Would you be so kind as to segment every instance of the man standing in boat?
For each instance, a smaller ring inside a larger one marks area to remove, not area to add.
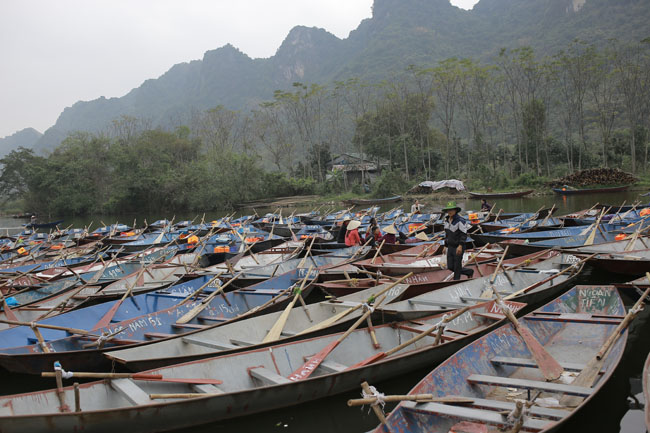
[[[461,208],[457,206],[455,201],[450,201],[442,210],[447,213],[444,225],[447,253],[447,266],[449,270],[454,272],[453,280],[460,280],[461,273],[471,279],[474,272],[470,269],[462,267],[462,262],[469,225],[466,220],[459,215]]]

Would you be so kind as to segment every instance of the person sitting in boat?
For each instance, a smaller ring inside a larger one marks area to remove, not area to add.
[[[346,234],[347,230],[347,227],[350,221],[351,220],[349,216],[345,216],[340,227],[337,237],[337,243],[345,243]]]
[[[370,241],[370,245],[375,246],[376,242],[377,242],[381,239],[382,235],[381,230],[380,230],[378,225],[377,224],[373,225],[371,224],[368,229],[367,233],[364,239],[364,242],[368,242],[369,239]]]
[[[397,231],[394,225],[390,225],[384,229],[384,234],[380,239],[380,243],[382,240],[386,244],[396,244],[397,242]]]
[[[345,242],[346,246],[357,246],[362,244],[358,230],[361,224],[358,220],[351,220],[347,226],[347,229],[345,237]]]
[[[488,203],[486,199],[482,199],[481,206],[481,211],[485,211],[488,212],[491,210],[492,206]]]
[[[465,245],[467,237],[467,231],[470,226],[465,219],[459,215],[461,208],[457,205],[455,201],[450,201],[442,210],[447,213],[444,225],[447,253],[447,266],[449,270],[454,272],[453,280],[460,280],[461,273],[471,279],[474,272],[470,269],[462,267],[462,261],[465,249]]]
[[[411,207],[411,214],[420,214],[421,212],[421,206],[419,202],[420,201],[416,199],[414,203]]]

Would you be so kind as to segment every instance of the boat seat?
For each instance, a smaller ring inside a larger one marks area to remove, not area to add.
[[[491,320],[498,321],[504,319],[505,317],[504,315],[496,313],[488,313],[472,312],[472,315],[478,317],[486,318]]]
[[[225,318],[213,317],[201,316],[197,316],[197,319],[202,321],[206,321],[223,322],[230,320],[230,319]]]
[[[207,325],[192,324],[188,323],[181,324],[177,323],[173,323],[171,326],[174,328],[180,328],[199,329],[203,329],[207,327]]]
[[[408,303],[417,305],[421,305],[436,306],[442,308],[448,309],[453,308],[462,308],[468,305],[467,303],[458,302],[444,301],[434,301],[420,300],[413,298],[415,299],[408,299]]]
[[[216,386],[211,384],[192,384],[191,387],[195,392],[211,394],[222,394],[225,392]]]
[[[331,360],[325,360],[319,365],[319,369],[320,368],[328,373],[335,373],[342,372],[348,369],[348,366],[339,363]]]
[[[145,339],[146,338],[155,339],[160,339],[177,336],[175,334],[161,333],[149,332],[144,334]]]
[[[254,378],[259,380],[265,385],[273,385],[293,383],[292,381],[262,366],[257,367],[249,368],[249,374]]]
[[[486,302],[492,300],[489,298],[472,297],[466,296],[461,296],[460,299],[464,302],[481,303]]]
[[[242,347],[253,346],[261,343],[257,342],[253,342],[239,339],[232,338],[231,337],[230,342],[231,343],[237,347]]]
[[[126,378],[122,378],[118,379],[112,379],[110,382],[110,386],[129,401],[133,405],[144,405],[153,403],[148,394],[133,382],[133,380]]]
[[[591,388],[579,386],[553,383],[533,380],[475,374],[473,374],[467,378],[467,381],[473,384],[478,384],[527,389],[532,389],[544,391],[552,393],[561,393],[583,397],[586,397],[592,394],[594,390]]]
[[[184,343],[197,345],[213,349],[222,350],[227,350],[239,348],[237,346],[227,343],[217,341],[213,340],[208,340],[204,339],[191,335],[180,338]]]
[[[501,357],[495,357],[490,360],[493,364],[508,365],[512,366],[534,368],[538,368],[537,363],[532,359],[521,358]],[[578,372],[582,371],[586,366],[586,364],[567,362],[559,362],[560,365],[564,370]],[[601,369],[601,373],[605,372]]]
[[[421,403],[409,401],[404,401],[400,406],[405,410],[411,412],[420,413],[428,415],[439,415],[444,417],[487,424],[495,426],[506,426],[508,423],[505,416],[497,412],[492,411],[438,403]],[[550,422],[526,417],[522,429],[529,431],[538,431],[543,430]]]
[[[421,334],[421,333],[431,329],[433,325],[419,325],[413,326],[406,324],[399,324],[395,326],[398,329],[404,330],[408,332],[412,332],[416,334]],[[444,341],[454,340],[455,338],[451,336],[443,334],[448,330],[445,329],[441,338],[443,342]],[[435,329],[427,335],[435,339],[436,335]]]
[[[502,411],[510,411],[515,408],[515,403],[511,402],[485,399],[470,397],[475,401],[470,405],[476,408],[487,409]],[[533,417],[550,419],[554,420],[558,420],[562,419],[571,413],[571,411],[565,410],[545,408],[543,407],[533,406],[528,409],[528,414]],[[454,397],[463,397],[461,396],[451,396]]]
[[[523,317],[527,320],[538,321],[554,321],[561,322],[580,323],[603,324],[618,324],[624,318],[621,316],[600,316],[587,313],[564,313],[557,315],[555,314],[546,316],[548,315],[537,314]]]

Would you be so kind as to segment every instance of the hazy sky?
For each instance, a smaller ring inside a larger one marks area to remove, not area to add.
[[[268,57],[273,55],[291,28],[296,25],[321,27],[343,39],[365,18],[370,17],[372,0],[184,0],[0,0],[0,138],[27,127],[33,127],[42,132],[54,124],[61,110],[79,100],[90,100],[103,96],[109,97],[122,96],[147,79],[159,77],[174,64],[202,58],[205,51],[230,43],[252,57]],[[453,4],[469,10],[478,0],[452,0]]]

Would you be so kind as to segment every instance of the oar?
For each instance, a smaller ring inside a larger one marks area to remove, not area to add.
[[[512,323],[516,331],[523,340],[546,380],[555,380],[560,377],[564,370],[561,366],[543,346],[539,342],[529,330],[529,329],[519,323],[519,322],[508,306],[504,304],[498,290],[495,290],[494,293],[497,299],[497,304],[504,314]]]
[[[137,273],[133,281],[129,286],[122,297],[111,307],[111,309],[90,329],[95,330],[105,327],[109,326],[111,321],[119,308],[126,299],[128,297],[131,295],[133,289],[137,283],[139,279],[143,276],[146,267],[142,267]]]
[[[0,323],[3,323],[18,326],[25,326],[29,327],[33,326],[39,328],[58,330],[65,331],[71,334],[90,335],[91,333],[85,330],[81,329],[60,326],[54,325],[43,324],[35,322],[26,322],[10,320],[0,320]]]
[[[650,293],[650,286],[637,301],[618,325],[605,341],[596,355],[592,358],[578,375],[571,383],[572,386],[592,387],[596,380],[602,368],[607,355],[614,344],[631,322],[641,310],[641,305]],[[560,400],[560,405],[572,407],[579,405],[583,398],[565,394]],[[646,273],[646,277],[650,282],[650,273]]]
[[[215,379],[193,378],[188,379],[182,378],[166,378],[159,374],[129,373],[105,373],[83,372],[66,372],[65,378],[83,378],[106,379],[112,379],[127,378],[135,380],[150,381],[157,381],[183,383],[194,384],[209,384],[218,385],[223,383],[223,381]],[[53,372],[42,372],[40,377],[55,377],[57,373]]]
[[[438,344],[440,340],[439,336],[441,336],[445,325],[466,312],[471,308],[475,306],[473,305],[461,308],[450,315],[445,314],[441,320],[426,330],[418,334],[412,338],[397,346],[385,352],[380,352],[365,359],[354,365],[347,368],[347,370],[371,364],[392,355],[413,344],[437,330],[436,339],[434,345]]]
[[[220,293],[224,294],[224,289],[242,275],[241,271],[240,273],[235,276],[223,285],[216,289],[209,295],[205,298],[198,304],[176,321],[177,324],[184,324],[190,321],[204,310],[208,306],[212,299]]]
[[[277,340],[280,336],[285,326],[292,309],[300,296],[303,289],[311,273],[313,266],[310,267],[302,281],[300,287],[295,293],[294,297],[281,314],[262,341],[264,343]]]
[[[342,335],[337,339],[328,345],[319,352],[311,357],[308,361],[292,373],[288,378],[293,381],[302,380],[308,378],[311,374],[336,347],[346,338],[362,323],[372,314],[374,308],[380,305],[386,299],[386,292],[393,288],[402,281],[411,276],[414,273],[409,273],[390,285],[383,289],[371,298],[374,298],[378,297],[372,308],[368,308],[366,312]]]
[[[480,297],[486,299],[492,299],[493,292],[497,292],[492,287],[496,279],[496,277],[503,264],[503,261],[508,253],[509,245],[507,245],[503,253],[493,274],[488,281],[490,287],[482,293],[481,293]]]
[[[507,300],[511,299],[526,293],[550,281],[551,281],[559,276],[564,274],[570,270],[577,268],[577,266],[582,264],[598,254],[593,254],[575,263],[561,271],[542,280],[532,284],[530,286],[508,295],[503,299]]]
[[[602,218],[606,212],[604,208],[603,209],[600,214],[595,223],[593,229],[586,240],[585,241],[583,245],[588,246],[593,245],[595,238],[596,233]]]
[[[385,240],[384,238],[381,243],[373,257],[370,263],[373,264],[374,264],[377,257],[380,253],[383,246],[384,246]]]

